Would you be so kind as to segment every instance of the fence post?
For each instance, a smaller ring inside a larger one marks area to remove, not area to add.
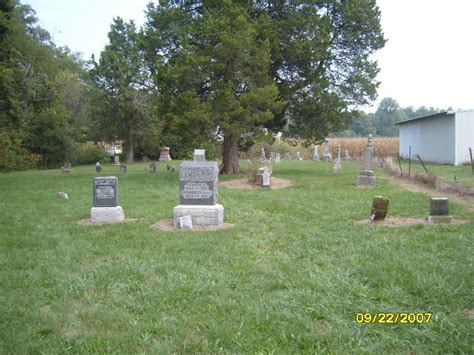
[[[403,176],[403,173],[400,159],[400,155],[398,155],[397,159],[399,164],[400,172],[400,176]]]
[[[471,167],[472,173],[474,176],[474,165],[472,152],[472,148],[470,146],[469,149],[470,155]]]
[[[409,147],[409,168],[408,175],[410,179],[411,176],[411,144]]]
[[[420,156],[417,154],[417,156],[424,169],[427,174],[429,174],[428,170],[426,168]]]

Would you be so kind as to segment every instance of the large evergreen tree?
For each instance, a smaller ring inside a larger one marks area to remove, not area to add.
[[[254,134],[261,128],[281,129],[285,123],[284,118],[289,117],[291,132],[306,138],[321,138],[344,127],[352,115],[352,110],[374,99],[378,83],[375,79],[378,69],[376,63],[369,57],[385,43],[380,27],[380,13],[374,0],[324,2],[279,0],[259,1],[204,0],[200,1],[161,1],[158,6],[149,5],[145,33],[146,54],[159,94],[167,98],[161,114],[171,116],[175,101],[187,97],[189,112],[196,112],[200,119],[213,124],[224,135],[223,173],[238,173],[238,143],[241,138]],[[199,120],[193,115],[189,115],[191,120]]]

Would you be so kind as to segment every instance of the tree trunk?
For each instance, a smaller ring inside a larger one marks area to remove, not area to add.
[[[134,158],[134,138],[132,133],[129,134],[129,135],[127,147],[126,159],[126,163],[132,163]]]
[[[239,158],[238,143],[241,135],[235,134],[225,134],[224,138],[223,161],[223,165],[220,170],[220,174],[240,174]]]

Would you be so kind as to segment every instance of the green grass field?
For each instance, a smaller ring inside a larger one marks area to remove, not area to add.
[[[96,175],[92,166],[73,168],[72,174],[63,176],[56,170],[0,174],[0,354],[40,353],[52,354],[75,353],[167,353],[171,352],[286,353],[473,353],[473,321],[467,314],[473,310],[473,265],[474,213],[451,201],[450,210],[453,217],[471,220],[465,225],[421,225],[392,228],[354,223],[369,216],[373,196],[380,195],[390,198],[389,216],[426,216],[429,211],[429,197],[421,193],[408,192],[385,180],[378,171],[377,187],[373,189],[355,188],[358,166],[343,163],[343,172],[335,177],[330,163],[293,161],[274,166],[274,176],[292,180],[295,186],[282,190],[236,190],[220,188],[219,202],[225,206],[225,220],[236,225],[231,229],[203,232],[177,231],[164,232],[149,227],[160,220],[171,217],[173,207],[178,204],[178,174],[167,172],[161,163],[157,174],[145,173],[142,164],[131,165],[126,175],[117,173],[115,166],[106,165],[102,175],[118,175],[120,203],[128,217],[140,219],[134,222],[112,225],[78,225],[78,221],[89,217],[92,200],[92,179]],[[355,315],[361,312],[432,312],[431,322],[424,324],[358,324]],[[70,201],[56,200],[58,191],[69,193]]]

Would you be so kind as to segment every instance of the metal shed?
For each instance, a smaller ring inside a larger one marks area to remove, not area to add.
[[[445,111],[396,123],[400,127],[399,134],[400,139],[399,144],[400,157],[409,158],[410,147],[411,145],[411,156],[415,158],[418,153],[422,159],[426,161],[459,165],[470,161],[469,147],[474,148],[474,110],[466,110],[464,111]]]

